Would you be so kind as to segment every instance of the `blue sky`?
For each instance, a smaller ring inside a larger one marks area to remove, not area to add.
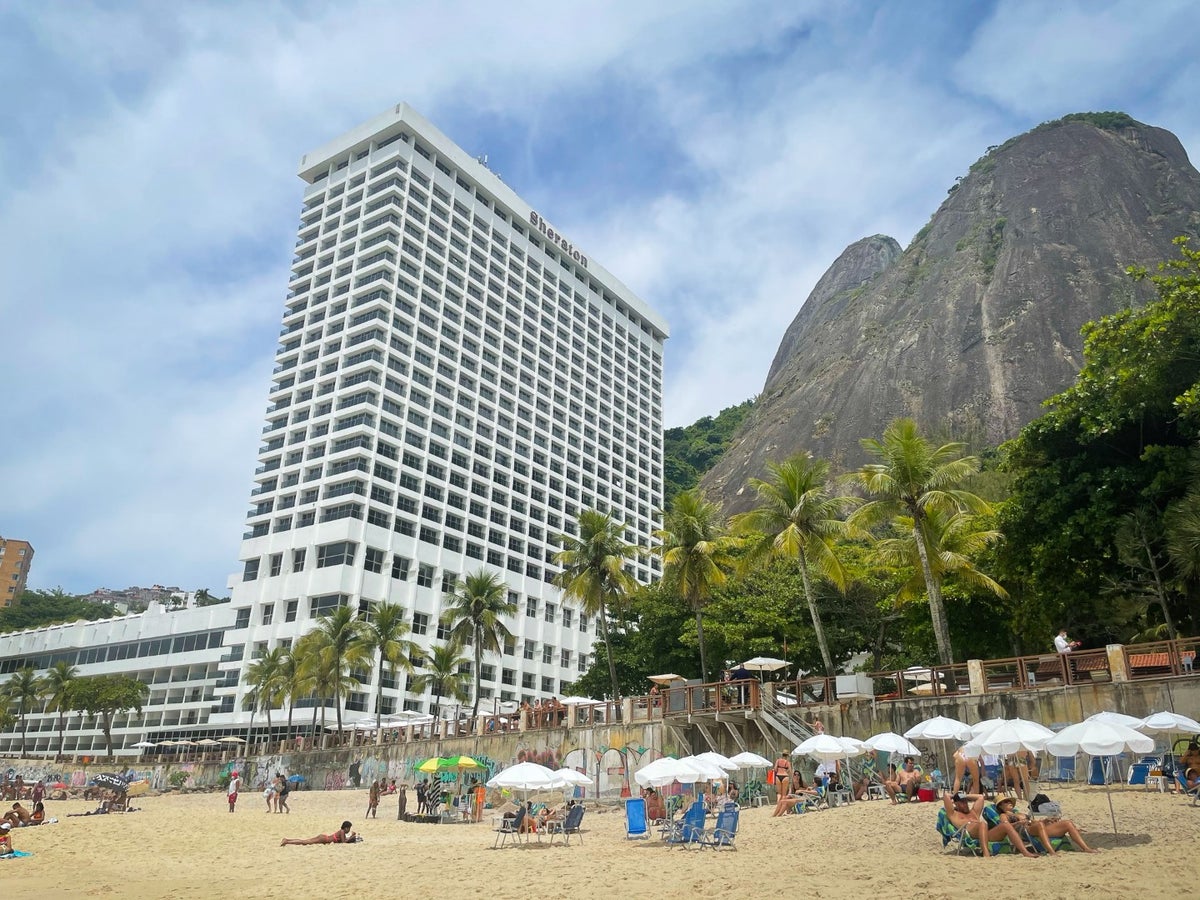
[[[778,2],[278,3],[0,2],[0,75],[8,103],[0,128],[0,373],[5,388],[0,463],[0,534],[30,540],[36,549],[31,585],[79,591],[159,582],[226,593],[246,512],[302,187],[294,172],[301,155],[403,99],[472,153],[482,153],[514,189],[667,318],[666,424],[685,424],[758,393],[780,337],[817,279],[848,243],[880,231],[907,243],[984,148],[1069,111],[1117,109],[1175,132],[1190,150],[1200,147],[1194,88],[1200,79],[1184,2]]]

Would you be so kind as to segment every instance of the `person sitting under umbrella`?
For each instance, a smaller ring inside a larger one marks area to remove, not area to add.
[[[347,820],[342,823],[340,829],[330,834],[321,834],[305,839],[282,839],[280,846],[295,845],[307,845],[357,842],[359,838],[352,828],[352,823]]]
[[[1052,838],[1068,838],[1074,846],[1082,852],[1093,853],[1097,851],[1086,844],[1077,827],[1071,820],[1051,817],[1037,821],[1015,811],[1016,799],[1007,797],[998,801],[995,805],[1001,820],[1025,829],[1031,837],[1036,839],[1045,853],[1055,856],[1056,852],[1051,842]]]
[[[819,798],[819,793],[807,787],[800,771],[795,771],[791,779],[791,790],[786,791],[781,787],[781,795],[771,817],[780,817],[790,810],[795,811],[802,805],[814,798]]]
[[[898,771],[894,771],[894,766],[890,777],[884,781],[883,787],[891,799],[892,805],[897,805],[897,796],[902,793],[907,799],[911,800],[916,797],[921,781],[921,772],[915,768],[914,759],[910,757],[905,757],[903,767]]]
[[[1013,847],[1022,855],[1031,858],[1037,858],[1037,854],[1033,853],[1022,839],[1014,824],[1002,819],[996,825],[989,827],[984,817],[985,796],[980,794],[967,794],[960,791],[953,794],[947,792],[943,799],[947,817],[955,829],[965,828],[967,833],[977,841],[985,858],[991,856],[990,841],[1008,839]]]

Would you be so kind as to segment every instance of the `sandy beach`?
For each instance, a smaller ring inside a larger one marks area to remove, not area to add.
[[[988,860],[943,855],[933,824],[938,803],[892,806],[883,799],[817,813],[771,819],[769,807],[743,811],[736,852],[687,851],[652,841],[626,841],[623,812],[614,808],[586,812],[582,844],[494,849],[489,815],[476,825],[421,825],[396,822],[396,797],[384,797],[377,820],[363,820],[366,791],[294,792],[291,815],[268,814],[258,793],[243,794],[233,815],[220,794],[144,796],[139,813],[67,819],[95,805],[78,800],[47,803],[58,824],[14,831],[16,848],[34,853],[30,859],[0,861],[0,882],[9,897],[88,897],[102,895],[136,898],[428,896],[516,898],[578,896],[747,898],[810,895],[833,898],[961,897],[979,890],[1031,897],[1176,897],[1193,892],[1200,866],[1194,853],[1200,810],[1179,797],[1117,787],[1113,798],[1119,833],[1113,836],[1103,788],[1050,786],[1046,789],[1103,852],[1029,860],[1010,855]],[[349,818],[365,841],[351,846],[278,846],[282,837],[305,837],[334,830]]]

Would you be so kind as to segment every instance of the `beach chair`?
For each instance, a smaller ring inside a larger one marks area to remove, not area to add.
[[[1127,777],[1127,782],[1129,786],[1141,786],[1146,787],[1148,784],[1148,777],[1150,769],[1149,764],[1143,763],[1134,763],[1129,766]]]
[[[685,849],[692,846],[702,847],[704,839],[705,805],[703,799],[697,799],[689,808],[681,819],[672,825],[670,833],[666,835],[667,844],[676,844]]]
[[[625,800],[626,826],[626,839],[649,839],[650,832],[646,814],[646,807],[644,798],[638,797],[632,797]]]
[[[496,836],[493,846],[493,850],[498,847],[502,849],[509,836],[513,837],[515,843],[519,843],[521,839],[520,827],[526,814],[526,808],[523,803],[518,809],[514,818],[504,818],[500,820],[499,827],[494,829]]]
[[[562,835],[564,846],[569,845],[570,838],[573,834],[579,837],[579,842],[583,843],[580,828],[585,808],[581,805],[570,807],[565,818],[560,821],[551,821],[547,823],[547,832],[550,837],[550,843],[552,847],[556,835]]]
[[[1192,799],[1192,806],[1200,805],[1200,784],[1188,789],[1186,781],[1186,774],[1180,771],[1181,767],[1177,767],[1175,771],[1175,778],[1182,794],[1186,797],[1190,796]]]
[[[1069,757],[1055,757],[1056,763],[1054,770],[1050,773],[1044,776],[1046,781],[1051,782],[1069,783],[1074,781],[1076,776],[1076,756]]]
[[[723,848],[736,849],[735,843],[738,827],[740,812],[736,805],[730,804],[718,813],[712,832],[703,837],[703,846],[708,846],[716,850]]]
[[[982,846],[978,840],[970,835],[966,826],[957,827],[951,822],[944,807],[938,811],[935,826],[942,838],[944,853],[960,854],[966,852],[975,855],[982,855]],[[993,855],[1002,852],[1005,847],[1010,846],[1006,840],[998,842],[989,842],[989,849]]]

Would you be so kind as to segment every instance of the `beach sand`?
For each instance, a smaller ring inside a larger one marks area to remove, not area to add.
[[[1162,898],[1194,894],[1200,867],[1196,854],[1200,810],[1179,797],[1119,787],[1112,793],[1119,834],[1113,835],[1103,788],[1043,786],[1103,853],[1070,853],[1034,860],[1008,855],[989,860],[944,855],[933,824],[940,803],[891,806],[886,799],[772,820],[770,807],[743,811],[736,852],[669,848],[657,840],[626,841],[622,809],[586,812],[582,844],[494,849],[489,813],[476,825],[422,825],[396,822],[396,796],[383,797],[378,820],[363,820],[366,791],[292,793],[292,814],[268,814],[259,793],[244,793],[233,815],[219,793],[138,797],[139,813],[68,819],[66,813],[86,811],[95,804],[64,800],[46,804],[58,824],[14,831],[14,845],[35,855],[28,859],[0,861],[0,884],[6,897],[273,898],[408,896],[465,898],[654,897],[754,898],[814,895],[827,898],[960,897],[971,896]],[[347,818],[366,840],[351,846],[279,846],[280,839],[334,831]]]

